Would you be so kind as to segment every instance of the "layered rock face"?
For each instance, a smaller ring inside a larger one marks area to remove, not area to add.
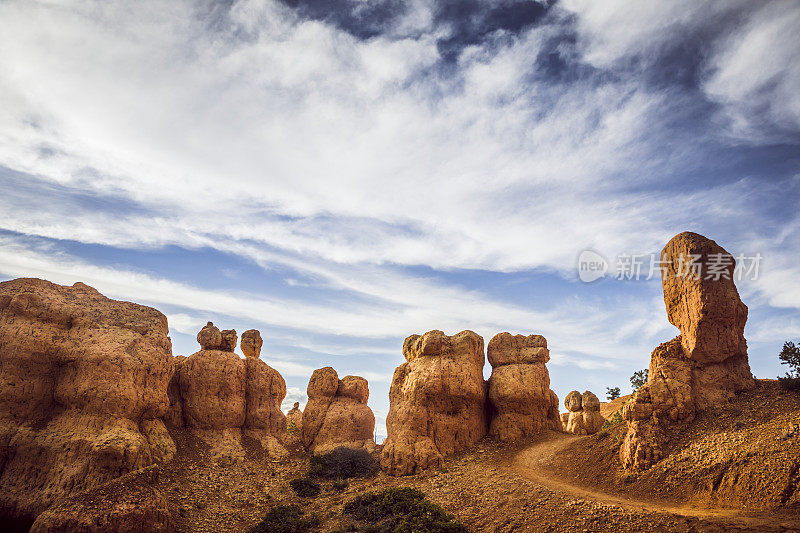
[[[558,413],[558,399],[549,388],[550,381],[548,371],[545,365],[550,359],[545,338],[539,335],[512,335],[506,332],[495,335],[490,341],[487,347],[488,360],[493,369],[489,382],[488,399],[491,405],[492,416],[489,432],[493,437],[503,441],[511,441],[531,435],[546,429],[560,429],[560,421]]]
[[[219,331],[210,321],[198,334],[197,339],[202,349],[187,358],[176,358],[176,370],[170,386],[171,409],[168,419],[172,425],[191,429],[193,433],[208,443],[220,461],[225,462],[243,457],[244,451],[241,445],[241,436],[254,437],[271,456],[284,456],[286,452],[279,440],[285,431],[286,420],[279,407],[286,394],[285,382],[278,372],[259,359],[261,337],[256,330],[250,330],[241,337],[248,347],[243,350],[248,355],[244,360],[234,353],[237,337],[235,330]]]
[[[126,473],[173,457],[175,446],[161,419],[169,408],[167,389],[174,368],[166,317],[155,309],[131,303],[111,300],[85,284],[62,286],[38,279],[19,279],[0,283],[0,506],[6,516],[34,516],[56,500],[100,485]]]
[[[743,334],[748,310],[740,298],[733,280],[735,259],[714,241],[695,233],[685,232],[676,236],[668,242],[661,254],[663,292],[669,320],[682,332],[678,337],[657,347],[652,353],[648,381],[623,408],[623,417],[629,422],[627,435],[619,453],[622,461],[627,468],[645,469],[662,458],[670,427],[693,418],[698,410],[723,407],[737,392],[755,386],[748,362],[746,341]]]
[[[435,329],[422,335],[412,335],[405,340],[403,350],[406,361],[395,370],[390,390],[390,410],[386,421],[388,435],[382,452],[381,465],[385,472],[395,475],[409,474],[440,464],[443,457],[469,448],[486,434],[486,391],[483,378],[484,352],[483,339],[472,331],[464,331],[451,337]]]
[[[301,418],[302,427],[301,436],[303,444],[308,450],[316,454],[322,454],[341,446],[357,449],[362,448],[371,452],[375,447],[373,435],[375,424],[375,419],[372,411],[367,404],[369,393],[367,380],[357,376],[347,376],[340,380],[335,370],[330,367],[314,370],[307,389],[308,400]]]
[[[578,435],[591,435],[597,433],[602,427],[605,420],[600,413],[600,401],[592,392],[586,391],[582,394],[577,391],[571,391],[565,398],[565,406],[568,411],[568,415],[564,420],[564,431]]]

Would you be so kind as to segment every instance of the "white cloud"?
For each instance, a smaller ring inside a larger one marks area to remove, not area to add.
[[[282,403],[281,410],[285,413],[292,409],[295,402],[299,402],[300,404],[299,409],[304,409],[307,398],[306,393],[297,387],[287,387],[287,394]]]
[[[786,0],[767,3],[745,22],[742,29],[728,36],[719,46],[709,65],[710,75],[703,88],[715,101],[722,103],[731,123],[732,133],[745,142],[776,141],[775,137],[763,134],[764,125],[775,126],[785,131],[796,132],[800,127],[800,48],[797,44],[797,37],[800,30],[800,5],[791,0]]]
[[[381,339],[439,327],[450,333],[472,327],[488,340],[496,331],[542,332],[550,339],[555,363],[610,366],[646,354],[669,333],[661,304],[624,299],[611,305],[577,299],[535,310],[436,279],[407,273],[397,265],[422,265],[443,271],[461,268],[510,271],[538,268],[571,276],[578,251],[590,247],[608,255],[657,251],[674,233],[693,228],[744,251],[762,243],[775,267],[750,289],[772,305],[797,306],[797,240],[763,241],[772,228],[764,222],[768,197],[743,184],[704,186],[695,168],[706,159],[705,137],[675,138],[669,124],[692,112],[687,95],[648,88],[635,76],[618,75],[614,67],[636,55],[647,65],[659,47],[739,9],[743,14],[743,31],[715,43],[704,88],[730,115],[750,121],[750,105],[766,109],[770,120],[796,121],[797,52],[788,50],[795,11],[778,2],[762,8],[749,2],[642,2],[565,0],[557,5],[576,13],[581,62],[605,70],[602,76],[553,86],[535,76],[534,58],[573,24],[557,12],[549,22],[520,35],[467,50],[447,75],[432,66],[438,57],[430,1],[417,0],[390,35],[362,41],[321,22],[301,21],[279,2],[237,1],[229,18],[209,24],[193,2],[177,0],[169,3],[6,1],[0,9],[0,164],[34,178],[15,177],[0,201],[0,228],[21,234],[130,248],[176,245],[186,248],[208,247],[253,260],[266,269],[287,266],[306,288],[325,287],[343,298],[335,304],[195,287],[131,269],[99,267],[69,256],[3,239],[0,271],[10,275],[37,275],[62,283],[86,281],[111,296],[178,307],[170,322],[177,331],[192,333],[199,316],[213,313],[257,320],[275,328]],[[782,36],[774,61],[756,65],[749,51]],[[283,360],[286,375],[310,375],[311,365]],[[339,346],[299,340],[308,350],[335,353]],[[775,17],[780,8],[792,16]]]
[[[185,313],[166,313],[170,330],[174,330],[178,332],[194,336],[200,329],[204,325],[203,320]]]

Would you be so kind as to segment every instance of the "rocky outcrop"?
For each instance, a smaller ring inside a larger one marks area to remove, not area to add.
[[[83,283],[62,286],[38,279],[19,279],[0,283],[0,508],[6,517],[34,517],[56,500],[100,485],[126,473],[172,457],[176,449],[161,419],[169,408],[167,389],[174,367],[166,317],[155,309],[131,303],[111,300]]]
[[[156,464],[121,477],[101,486],[75,496],[61,500],[38,516],[30,529],[30,533],[63,533],[68,532],[99,533],[113,532],[118,533],[138,533],[144,531],[156,533],[168,533],[176,530],[173,518],[169,511],[167,500],[163,494],[152,486],[157,479],[158,472]]]
[[[236,460],[244,456],[241,440],[243,436],[253,438],[272,456],[283,456],[287,453],[280,441],[286,427],[286,419],[279,407],[286,394],[285,382],[278,372],[257,357],[254,339],[260,340],[260,334],[254,330],[247,331],[243,338],[248,340],[248,351],[251,355],[243,359],[234,353],[237,336],[235,330],[219,331],[210,321],[198,334],[197,339],[202,349],[187,358],[176,358],[176,370],[170,386],[171,405],[168,420],[172,425],[187,428],[212,447],[212,452],[221,463]]]
[[[600,412],[600,401],[592,392],[586,391],[582,394],[577,391],[571,391],[565,398],[565,406],[568,411],[567,416],[562,418],[564,425],[564,431],[578,435],[591,435],[597,433],[602,427],[605,421]]]
[[[663,457],[670,432],[678,425],[693,418],[697,411],[723,407],[737,392],[755,386],[749,366],[746,341],[743,334],[748,310],[741,300],[733,280],[735,259],[715,242],[696,233],[686,232],[672,238],[661,253],[662,283],[668,318],[681,332],[678,337],[657,347],[652,354],[647,383],[637,391],[623,409],[623,416],[628,422],[628,432],[620,452],[621,461],[627,468],[646,469]]]
[[[337,447],[362,448],[371,452],[375,447],[373,435],[375,424],[375,419],[372,411],[367,404],[369,393],[367,380],[357,376],[347,376],[340,380],[335,370],[329,366],[314,371],[307,387],[308,401],[302,414],[302,429],[301,434],[303,445],[310,451],[316,454],[323,454]]]
[[[512,335],[508,333],[499,333],[492,338],[487,347],[487,357],[492,367],[488,395],[492,415],[489,432],[493,437],[502,441],[512,441],[532,435],[546,429],[560,429],[560,421],[558,413],[558,399],[549,388],[550,382],[548,370],[545,365],[550,359],[545,338],[540,335]]]
[[[299,408],[299,402],[295,402],[292,409],[288,412],[286,416],[287,420],[287,431],[290,433],[298,433],[302,430],[303,424],[303,412]]]
[[[484,354],[483,339],[472,331],[464,331],[451,337],[436,329],[421,335],[412,335],[404,341],[403,352],[406,361],[395,370],[390,389],[390,410],[386,422],[388,436],[384,443],[380,464],[385,471],[394,475],[410,474],[440,464],[443,457],[472,447],[486,432],[486,391],[483,378]]]

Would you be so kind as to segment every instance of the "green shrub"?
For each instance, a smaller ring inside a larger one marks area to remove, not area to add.
[[[303,512],[299,506],[295,505],[282,505],[271,508],[262,521],[248,531],[248,533],[305,533],[310,531],[319,524],[319,519],[316,515],[312,515],[308,518],[302,518]]]
[[[298,478],[292,480],[290,483],[291,487],[298,496],[306,498],[310,498],[318,496],[321,492],[321,488],[320,484],[308,478]]]
[[[415,533],[419,532],[434,533],[467,533],[467,527],[455,521],[453,516],[448,514],[437,505],[425,499],[425,494],[414,488],[390,488],[377,493],[368,492],[347,503],[344,508],[344,513],[351,516],[358,521],[368,523],[368,526],[360,531],[371,531],[383,533]]]
[[[603,424],[601,429],[607,429],[615,426],[619,424],[624,422],[622,415],[622,409],[620,409],[612,415],[610,419],[606,420]]]
[[[309,475],[331,479],[344,479],[356,477],[364,478],[375,475],[380,468],[378,461],[363,449],[352,449],[344,447],[339,447],[323,455],[313,456],[310,460]]]
[[[616,387],[612,388],[611,387],[607,387],[607,399],[608,401],[612,401],[620,397],[621,393],[620,387]]]

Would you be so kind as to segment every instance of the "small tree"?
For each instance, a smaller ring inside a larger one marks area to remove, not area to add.
[[[607,387],[607,397],[608,401],[612,401],[620,397],[621,393],[621,391],[619,387],[615,387],[613,388]]]
[[[636,372],[631,376],[630,381],[634,392],[647,383],[648,379],[648,369],[643,369]]]
[[[779,355],[780,362],[789,366],[790,370],[783,378],[778,378],[782,386],[791,389],[800,389],[800,347],[796,346],[792,341],[786,341]]]

